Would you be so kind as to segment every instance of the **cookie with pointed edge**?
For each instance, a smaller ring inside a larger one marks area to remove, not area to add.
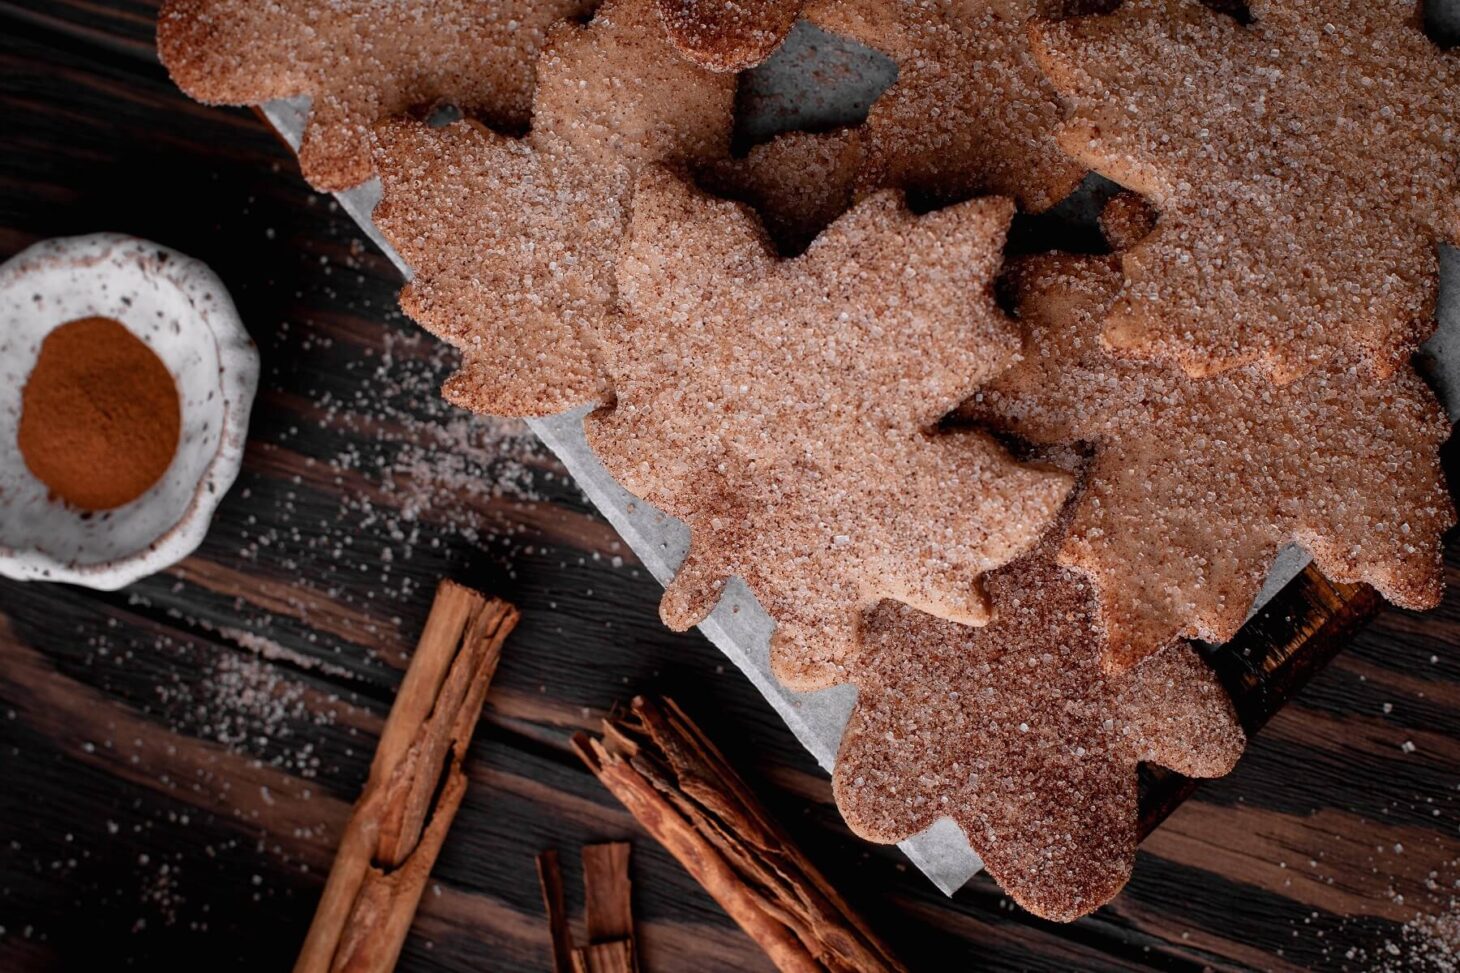
[[[742,157],[717,159],[698,173],[699,183],[715,194],[747,203],[755,209],[782,256],[793,256],[803,252],[817,235],[852,206],[854,186],[861,172],[863,130],[859,127],[820,132],[788,131],[753,147]]]
[[[566,23],[553,28],[539,65],[533,129],[521,140],[501,135],[467,119],[440,128],[405,118],[381,126],[376,157],[384,194],[373,220],[415,273],[400,299],[409,316],[462,350],[465,363],[443,390],[451,401],[479,412],[503,415],[546,415],[587,403],[606,403],[612,394],[593,337],[615,312],[614,266],[636,172],[655,161],[687,166],[728,154],[735,78],[699,69],[673,54],[649,0],[610,0],[587,27]]]
[[[862,652],[850,669],[859,699],[842,741],[833,776],[837,805],[854,833],[888,844],[916,835],[944,816],[953,818],[1004,891],[1026,909],[1050,920],[1071,921],[1109,901],[1129,880],[1139,838],[1138,763],[1155,763],[1193,777],[1219,777],[1234,767],[1246,741],[1226,693],[1190,646],[1173,647],[1122,675],[1112,676],[1100,667],[1101,635],[1089,587],[1080,575],[1054,564],[1046,542],[1039,550],[988,576],[996,619],[983,629],[959,625],[892,602],[882,602],[864,618]]]
[[[866,120],[866,169],[862,188],[896,186],[944,203],[985,191],[1014,196],[1025,210],[1041,211],[1057,203],[1081,182],[1086,168],[1067,156],[1056,143],[1055,132],[1063,116],[1060,99],[1033,59],[1028,45],[1027,22],[1038,13],[1091,10],[1093,1],[1056,3],[1028,0],[811,0],[805,12],[810,23],[883,52],[898,63],[898,79],[873,105]]]
[[[1009,277],[1029,349],[1023,361],[988,383],[967,409],[975,418],[1036,444],[1092,444],[1096,452],[1057,558],[1088,575],[1108,638],[1107,665],[1122,670],[1182,636],[1224,643],[1239,629],[1280,548],[1293,541],[1305,546],[1326,576],[1342,582],[1368,582],[1395,603],[1415,610],[1434,606],[1442,595],[1442,536],[1456,519],[1438,455],[1450,427],[1432,393],[1411,369],[1378,381],[1357,363],[1328,366],[1278,388],[1255,366],[1197,380],[1176,366],[1122,359],[1107,351],[1100,337],[1102,321],[1121,290],[1120,258],[1047,255],[1020,262]]]
[[[1254,0],[1246,26],[1193,0],[1129,0],[1111,15],[1035,25],[1035,56],[1073,106],[1059,141],[1078,160],[1152,199],[1161,213],[1160,229],[1122,257],[1126,281],[1103,332],[1108,343],[1130,356],[1176,361],[1196,376],[1258,363],[1283,383],[1327,363],[1361,354],[1381,377],[1406,369],[1411,354],[1434,329],[1438,242],[1460,242],[1460,52],[1442,50],[1423,33],[1418,3],[1393,0]]]
[[[1111,196],[1105,203],[1098,216],[1099,229],[1110,249],[1117,252],[1128,250],[1150,235],[1158,224],[1159,215],[1145,198],[1134,192],[1120,191]]]
[[[989,619],[980,576],[1028,549],[1056,514],[1072,480],[1063,472],[1018,464],[982,432],[931,432],[942,415],[1013,360],[1020,345],[1017,325],[997,308],[992,288],[1013,206],[1007,199],[978,199],[916,218],[892,191],[871,196],[835,223],[798,258],[779,260],[755,217],[742,205],[704,195],[661,168],[652,168],[641,176],[617,274],[624,315],[606,320],[603,346],[617,401],[587,419],[587,438],[606,466],[629,490],[690,525],[692,546],[660,605],[666,624],[683,630],[706,617],[731,577],[741,577],[777,625],[771,646],[773,670],[790,688],[812,689],[843,681],[862,609],[884,597],[975,625]]]
[[[805,0],[656,0],[656,6],[671,40],[682,55],[703,67],[718,71],[738,71],[753,67],[766,59],[780,46],[800,15]]]
[[[371,177],[371,129],[379,119],[446,103],[499,127],[522,130],[529,120],[537,57],[554,22],[587,14],[594,0],[423,0],[413,3],[382,3],[365,0],[166,0],[158,16],[158,53],[177,84],[192,97],[211,103],[254,106],[278,98],[310,95],[313,104],[299,155],[305,177],[319,190],[343,190]]]

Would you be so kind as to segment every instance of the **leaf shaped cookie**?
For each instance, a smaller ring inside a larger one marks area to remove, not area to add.
[[[782,43],[800,14],[804,0],[656,0],[656,4],[669,36],[681,54],[705,68],[720,71],[738,71],[752,67],[764,60]]]
[[[1177,361],[1194,376],[1259,363],[1280,383],[1327,363],[1361,354],[1381,377],[1407,368],[1408,355],[1434,330],[1438,241],[1460,242],[1460,52],[1442,50],[1422,33],[1419,4],[1408,0],[1254,0],[1247,26],[1191,0],[1128,0],[1111,15],[1036,25],[1036,57],[1074,106],[1060,143],[1081,162],[1154,200],[1162,215],[1158,232],[1123,256],[1126,283],[1105,327],[1106,340],[1127,355]]]
[[[1303,544],[1326,575],[1341,582],[1368,582],[1396,604],[1417,609],[1436,605],[1442,592],[1441,536],[1456,520],[1438,455],[1450,427],[1432,393],[1410,369],[1379,381],[1356,364],[1327,366],[1279,388],[1255,367],[1194,380],[1176,366],[1123,360],[1104,349],[1100,325],[1122,286],[1118,258],[1047,255],[1023,262],[1010,274],[1029,349],[1024,361],[989,383],[970,408],[982,420],[1038,444],[1091,443],[1096,451],[1058,559],[1088,575],[1108,634],[1107,664],[1122,670],[1182,636],[1224,643],[1240,628],[1278,550],[1290,541]]]
[[[969,628],[887,601],[869,612],[864,624],[862,653],[851,668],[859,699],[841,744],[833,778],[837,804],[853,832],[877,842],[895,842],[919,833],[943,816],[953,818],[1003,889],[1030,912],[1064,922],[1092,911],[1116,895],[1130,877],[1138,839],[1138,763],[1152,762],[1198,778],[1220,776],[1232,769],[1246,742],[1229,700],[1212,674],[1189,646],[1173,647],[1120,676],[1108,675],[1099,663],[1101,641],[1089,587],[1078,574],[1056,566],[1042,549],[990,575],[988,587],[996,609],[995,620],[984,628]]]
[[[1071,482],[1062,472],[1020,466],[983,433],[931,433],[941,416],[1011,361],[1019,346],[1018,328],[995,305],[992,287],[1013,207],[1006,199],[979,199],[915,218],[892,191],[871,196],[830,227],[797,259],[779,260],[756,220],[741,205],[705,196],[657,167],[641,177],[617,275],[625,315],[605,320],[603,345],[616,394],[614,406],[588,417],[588,439],[609,470],[630,490],[691,526],[691,550],[664,597],[661,613],[669,626],[684,629],[706,617],[730,577],[741,577],[776,622],[771,661],[778,677],[795,689],[811,689],[843,681],[845,661],[854,655],[859,612],[884,597],[943,616],[979,625],[989,617],[979,577],[1028,549],[1056,514]]]
[[[1054,135],[1063,115],[1060,99],[1031,56],[1026,22],[1039,13],[1089,9],[1093,1],[1055,4],[1024,0],[814,0],[805,8],[808,20],[820,27],[882,51],[898,63],[898,80],[875,102],[867,118],[865,187],[896,186],[943,203],[985,191],[1013,196],[1027,210],[1042,211],[1058,202],[1081,182],[1085,169],[1060,150]]]
[[[384,194],[374,221],[415,272],[400,304],[419,323],[462,350],[466,362],[443,390],[451,401],[479,412],[502,415],[545,415],[609,399],[610,390],[593,338],[615,311],[614,265],[636,172],[648,163],[696,164],[728,153],[735,79],[696,68],[672,52],[648,0],[613,0],[602,7],[590,25],[563,24],[553,29],[540,61],[532,131],[522,139],[507,138],[467,119],[437,129],[413,120],[397,120],[381,127],[376,158]]]
[[[422,0],[410,3],[355,0],[165,0],[158,19],[158,53],[177,84],[192,97],[214,104],[255,105],[279,98],[307,95],[312,98],[311,118],[300,151],[301,168],[312,185],[322,190],[341,190],[367,180],[371,174],[371,129],[379,119],[446,102],[499,127],[520,130],[526,126],[532,101],[535,62],[552,23],[588,13],[594,0]]]

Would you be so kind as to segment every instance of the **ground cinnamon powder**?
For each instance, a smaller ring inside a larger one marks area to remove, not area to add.
[[[23,391],[18,444],[27,467],[59,499],[85,510],[105,510],[127,503],[144,493],[165,473],[176,451],[180,432],[180,405],[175,381],[161,360],[146,344],[116,320],[90,316],[61,325],[48,334]]]

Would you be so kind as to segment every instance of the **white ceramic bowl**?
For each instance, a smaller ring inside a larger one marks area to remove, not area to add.
[[[181,560],[200,544],[220,499],[237,477],[258,376],[258,355],[222,282],[204,264],[157,244],[119,234],[98,234],[39,242],[0,266],[0,575],[22,580],[43,579],[114,590]],[[27,468],[17,444],[22,389],[37,360],[43,338],[61,324],[91,315],[116,319],[154,351],[177,382],[181,421],[178,448],[163,476],[141,496],[119,508],[87,513],[50,499],[47,488]]]

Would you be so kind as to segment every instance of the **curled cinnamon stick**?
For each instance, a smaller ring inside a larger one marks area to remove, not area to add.
[[[603,738],[577,734],[573,746],[589,768],[639,821],[690,873],[785,973],[864,973],[906,970],[768,815],[720,753],[672,700],[634,699],[628,712],[605,720]]]
[[[466,779],[462,764],[505,639],[520,617],[515,607],[449,581],[443,581],[381,736],[365,787],[348,823],[317,910],[294,969],[295,973],[386,973],[394,967],[445,835],[465,793]]]

